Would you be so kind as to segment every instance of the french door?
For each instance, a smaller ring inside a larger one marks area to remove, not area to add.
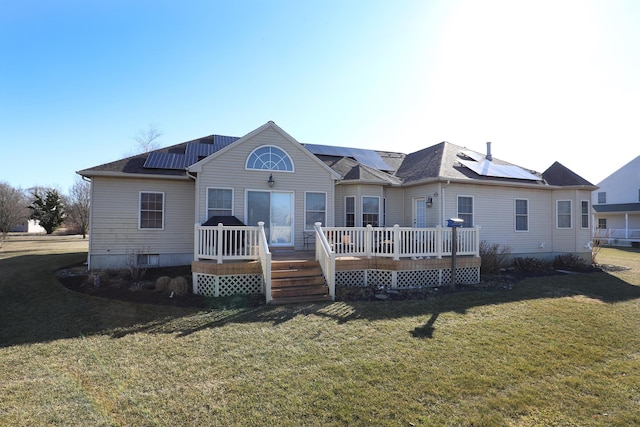
[[[414,227],[421,228],[425,228],[427,223],[426,218],[426,200],[425,196],[420,198],[414,198],[414,210],[413,223]]]
[[[263,221],[265,225],[265,230],[269,244],[275,246],[293,246],[293,193],[289,192],[263,191],[247,191],[247,225],[255,226],[259,221]]]

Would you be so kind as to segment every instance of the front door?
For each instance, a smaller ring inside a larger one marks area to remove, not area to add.
[[[265,230],[269,244],[275,246],[293,246],[293,193],[289,192],[261,191],[247,191],[247,225],[256,226],[259,221],[263,221],[265,225]]]
[[[414,198],[414,207],[413,226],[417,228],[425,228],[427,223],[426,218],[426,197],[420,198]]]

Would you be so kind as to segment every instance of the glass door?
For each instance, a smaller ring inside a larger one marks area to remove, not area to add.
[[[426,227],[426,198],[414,198],[414,219],[413,223],[415,228],[422,228]]]
[[[260,221],[264,221],[266,234],[270,245],[279,246],[293,246],[293,193],[285,192],[248,191],[247,196],[247,204],[248,208],[247,217],[247,225],[255,226]]]

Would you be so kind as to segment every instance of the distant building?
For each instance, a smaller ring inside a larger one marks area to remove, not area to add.
[[[18,226],[11,230],[12,232],[27,233],[46,233],[45,229],[39,225],[39,221],[35,220],[25,220]]]

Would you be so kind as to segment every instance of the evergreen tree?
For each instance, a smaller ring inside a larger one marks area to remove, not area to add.
[[[45,229],[47,234],[52,234],[64,221],[66,217],[65,210],[60,196],[56,190],[52,189],[47,191],[44,198],[36,191],[34,194],[34,200],[29,207],[31,214],[30,218],[39,221],[39,224]]]

